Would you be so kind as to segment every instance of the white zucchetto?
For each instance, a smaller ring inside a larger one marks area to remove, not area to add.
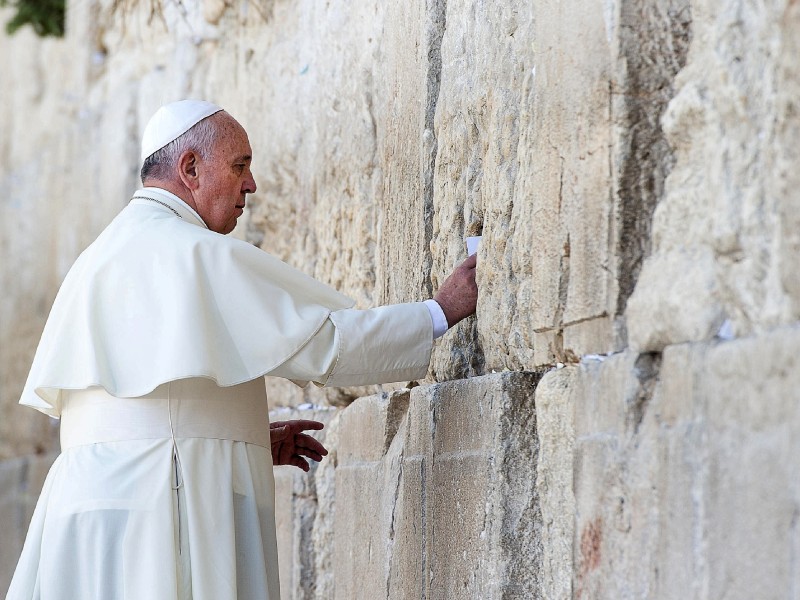
[[[142,162],[151,155],[179,137],[203,119],[223,110],[222,108],[210,102],[198,100],[182,100],[162,106],[151,118],[145,128],[142,139],[141,152],[141,158]]]

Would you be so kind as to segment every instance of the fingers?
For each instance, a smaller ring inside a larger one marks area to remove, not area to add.
[[[324,428],[324,424],[320,422],[312,420],[295,420],[287,422],[297,431],[308,430],[321,430]]]
[[[270,429],[273,460],[274,465],[289,465],[298,467],[307,472],[310,468],[306,458],[319,462],[329,453],[320,442],[310,435],[303,433],[295,433],[295,430],[301,430],[311,424],[312,428],[319,429],[322,424],[315,421],[289,421],[272,423],[276,426]]]
[[[294,456],[303,456],[311,459],[317,462],[322,462],[323,456],[317,452],[309,449],[298,448],[297,452]]]
[[[308,472],[310,469],[308,462],[299,456],[293,456],[291,459],[290,465],[301,469],[305,472]]]
[[[300,451],[306,451],[314,453],[314,454],[305,454],[317,461],[321,460],[322,456],[326,456],[328,452],[320,442],[311,436],[304,434],[298,434],[295,438],[295,444],[299,452]],[[315,455],[320,457],[315,459]]]
[[[324,424],[320,422],[311,420],[292,420],[290,421],[275,421],[270,423],[270,434],[271,442],[274,443],[284,440],[305,430],[320,430],[324,428]]]
[[[475,269],[477,264],[477,254],[473,254],[461,263],[460,267],[468,269]]]
[[[324,424],[320,422],[312,420],[304,420],[300,420],[278,421],[274,421],[269,424],[271,429],[283,427],[291,427],[294,432],[297,432],[305,430],[321,430],[324,428]]]
[[[291,444],[284,444],[277,448],[273,447],[273,462],[275,466],[284,465],[295,466],[307,472],[310,468],[309,464],[305,457],[318,462],[322,460],[323,456],[313,449],[298,447],[292,448]]]
[[[294,444],[287,442],[280,444],[278,455],[278,459],[277,464],[284,465],[291,464],[295,454]],[[274,451],[273,454],[274,457]]]
[[[478,293],[476,282],[476,274],[477,256],[473,255],[464,260],[447,278],[439,289],[434,298],[441,306],[448,323],[451,327],[463,319],[475,313],[476,309]]]

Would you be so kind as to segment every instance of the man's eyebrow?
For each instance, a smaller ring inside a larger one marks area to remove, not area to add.
[[[251,161],[252,157],[252,156],[248,154],[237,157],[234,161],[236,163],[243,162],[247,162]]]

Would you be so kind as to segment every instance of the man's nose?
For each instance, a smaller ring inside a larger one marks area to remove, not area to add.
[[[254,179],[252,175],[250,175],[249,179],[246,180],[243,187],[243,192],[252,194],[256,192],[257,186]]]

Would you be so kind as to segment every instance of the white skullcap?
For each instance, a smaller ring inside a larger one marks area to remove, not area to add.
[[[141,158],[142,162],[152,154],[176,139],[200,121],[224,109],[212,103],[198,100],[182,100],[162,106],[150,119],[143,133],[141,149]]]

